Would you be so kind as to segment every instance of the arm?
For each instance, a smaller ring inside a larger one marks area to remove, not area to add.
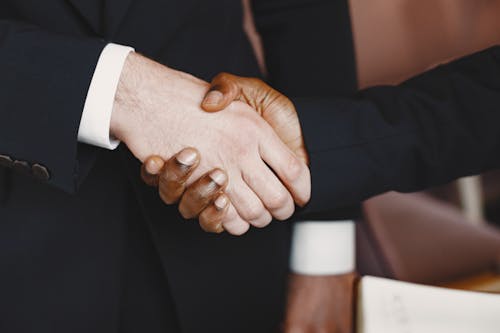
[[[39,176],[40,180],[69,192],[76,191],[77,186],[92,164],[94,157],[94,149],[77,144],[77,135],[86,96],[98,58],[106,43],[97,40],[72,38],[43,31],[36,27],[19,22],[0,20],[0,112],[0,154],[4,156],[3,166],[18,169],[28,174],[35,175],[35,165],[40,165],[46,168],[49,174]],[[17,160],[22,163],[13,163]]]
[[[244,233],[249,227],[248,221],[259,227],[270,222],[272,213],[290,215],[293,211],[292,193],[297,201],[308,201],[310,186],[308,170],[285,146],[265,123],[252,113],[244,111],[244,105],[236,106],[227,115],[207,116],[198,106],[207,88],[207,84],[187,74],[173,70],[133,53],[123,67],[112,103],[112,114],[105,122],[110,124],[108,134],[126,144],[138,159],[143,160],[149,155],[158,154],[167,159],[184,146],[195,145],[204,153],[222,146],[227,154],[205,154],[215,157],[200,164],[199,172],[223,165],[233,181],[227,189],[232,203],[227,214],[233,223],[229,228],[235,233]],[[99,56],[105,45],[102,41],[72,38],[44,32],[35,27],[9,21],[0,21],[0,70],[2,74],[0,91],[2,138],[0,145],[0,164],[35,175],[35,165],[44,164],[48,169],[47,181],[69,192],[76,191],[78,182],[89,169],[95,156],[95,148],[76,144],[80,128],[80,139],[85,138],[80,123],[88,91]],[[279,184],[286,202],[276,200],[275,193],[269,190],[269,184]],[[240,124],[241,128],[236,129],[226,126],[232,119],[232,124]],[[275,176],[276,175],[289,186],[287,190]],[[211,125],[213,131],[198,131]],[[247,135],[241,134],[247,130],[251,131]],[[297,168],[285,168],[291,165]]]
[[[306,143],[310,156],[313,186],[312,198],[308,209],[315,210],[330,207],[332,202],[338,205],[350,204],[390,190],[409,192],[444,183],[459,177],[474,174],[500,166],[500,132],[498,128],[500,115],[500,48],[496,47],[437,68],[395,87],[379,87],[362,91],[356,100],[296,100]]]
[[[500,166],[500,133],[498,127],[500,113],[500,47],[496,47],[437,68],[395,87],[377,87],[360,92],[356,99],[297,99],[295,104],[299,110],[301,128],[296,126],[292,131],[305,139],[305,144],[299,140],[294,149],[309,157],[312,174],[312,198],[305,211],[310,212],[327,211],[335,205],[351,204],[390,190],[405,191],[414,191]],[[268,110],[261,115],[280,133],[280,129],[287,132],[291,124],[296,124],[293,106],[283,95],[276,97],[262,88],[267,86],[254,79],[235,79],[239,84],[214,84],[219,87],[223,87],[221,105],[235,99],[257,100],[261,103],[253,106],[258,110]],[[259,100],[252,92],[273,97]],[[225,79],[235,80],[232,76],[224,75]],[[278,127],[280,123],[289,124],[283,128]],[[281,133],[282,138],[289,134]]]

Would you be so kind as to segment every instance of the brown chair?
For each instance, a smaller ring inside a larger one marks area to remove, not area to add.
[[[364,205],[364,221],[358,222],[357,243],[357,254],[358,271],[362,274],[380,276],[418,283],[431,284],[439,284],[495,269],[500,257],[500,230],[487,226],[480,227],[469,224],[458,208],[424,194],[409,194],[389,193],[369,200]]]

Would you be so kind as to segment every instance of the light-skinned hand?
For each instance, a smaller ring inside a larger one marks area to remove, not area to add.
[[[185,148],[196,147],[202,157],[199,163],[186,182],[187,187],[194,184],[196,180],[215,169],[224,170],[228,180],[225,192],[230,202],[222,222],[225,230],[236,235],[244,234],[250,226],[263,227],[271,222],[273,214],[291,215],[294,209],[293,201],[282,199],[292,196],[299,202],[307,202],[310,195],[310,175],[307,167],[280,139],[271,126],[267,123],[245,103],[239,102],[232,103],[223,110],[216,113],[205,112],[199,107],[209,88],[207,83],[188,74],[173,70],[132,52],[128,57],[121,76],[115,100],[111,122],[111,134],[126,144],[132,153],[143,162],[150,156],[158,156],[166,161]]]

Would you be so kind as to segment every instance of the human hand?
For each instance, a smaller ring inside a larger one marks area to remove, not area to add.
[[[312,276],[293,274],[290,277],[287,306],[284,325],[283,333],[320,333],[324,332],[339,333],[353,333],[354,305],[354,290],[357,276],[354,272],[350,274],[323,276]]]
[[[179,211],[183,217],[198,217],[201,228],[207,232],[220,233],[224,231],[222,223],[230,205],[229,199],[224,192],[227,185],[227,176],[224,171],[217,169],[207,173],[188,187],[186,186],[187,181],[199,163],[200,159],[198,151],[193,148],[186,148],[167,161],[158,156],[153,156],[147,159],[143,164],[141,170],[141,176],[144,182],[148,185],[158,187],[160,196],[163,201],[168,204],[172,204],[177,202],[181,198],[179,205]]]
[[[241,101],[246,103],[254,109],[266,122],[270,124],[284,143],[302,160],[307,164],[308,156],[305,147],[298,117],[293,104],[289,99],[260,80],[252,78],[245,78],[223,73],[215,77],[211,84],[210,92],[206,96],[202,104],[203,108],[207,111],[212,112],[224,110],[234,101]],[[200,224],[204,230],[211,232],[220,232],[223,228],[220,221],[223,220],[224,210],[216,210],[213,199],[206,197],[202,193],[209,193],[202,183],[197,183],[195,188],[187,190],[191,193],[201,193],[202,195],[183,197],[182,194],[186,188],[186,183],[180,179],[169,182],[170,187],[165,186],[165,182],[158,185],[160,193],[170,193],[170,200],[163,200],[168,204],[181,201],[179,208],[183,216],[200,217]],[[172,176],[176,174],[175,170],[169,170],[169,168],[175,168],[175,164],[165,165],[163,172]],[[153,175],[149,173],[149,177],[160,176],[158,172]],[[296,198],[296,202],[300,205],[305,204]],[[195,210],[185,207],[195,207]],[[207,212],[203,211],[206,207]]]
[[[147,157],[157,155],[166,161],[186,147],[196,147],[203,157],[186,184],[191,185],[194,180],[216,168],[225,170],[229,182],[225,190],[230,202],[223,220],[224,228],[230,233],[241,234],[247,231],[250,224],[261,228],[271,222],[272,216],[280,219],[287,219],[293,212],[294,208],[292,196],[300,203],[306,203],[310,195],[310,175],[306,164],[299,160],[283,143],[270,126],[246,105],[240,102],[231,103],[224,111],[216,113],[207,113],[202,111],[199,106],[208,88],[208,84],[190,75],[170,69],[141,56],[132,53],[127,59],[116,95],[111,122],[111,134],[124,142],[136,157],[144,162]]]
[[[300,158],[306,163],[308,163],[308,154],[306,149],[298,116],[295,107],[289,98],[279,92],[261,80],[256,78],[249,78],[236,76],[228,73],[220,73],[212,80],[209,91],[202,102],[202,108],[208,112],[217,112],[223,110],[234,101],[240,101],[249,105],[272,127],[283,142]]]

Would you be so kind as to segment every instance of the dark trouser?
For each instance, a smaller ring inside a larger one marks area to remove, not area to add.
[[[123,263],[122,294],[120,302],[120,326],[118,332],[123,333],[136,333],[140,332],[157,333],[175,333],[180,331],[169,289],[168,281],[163,271],[159,256],[152,242],[151,236],[146,223],[138,213],[135,218],[130,218],[128,223],[127,242]]]

